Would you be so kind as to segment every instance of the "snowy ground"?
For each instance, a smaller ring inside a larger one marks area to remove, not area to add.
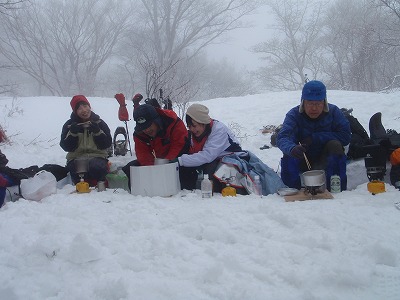
[[[243,196],[224,198],[218,195],[204,201],[198,193],[185,191],[171,198],[133,196],[122,190],[93,191],[88,194],[69,194],[73,187],[68,185],[38,203],[21,199],[16,202],[8,202],[0,211],[0,299],[240,299],[302,299],[306,300],[323,299],[400,299],[400,211],[392,205],[399,200],[399,191],[387,183],[386,192],[374,196],[368,193],[366,171],[362,160],[348,164],[349,190],[336,195],[333,200],[318,200],[288,203],[277,194],[265,197]],[[1,149],[10,160],[9,165],[15,168],[51,163],[65,165],[65,153],[58,145],[62,126],[70,114],[69,98],[37,97],[16,99],[0,98],[0,122],[12,139],[12,144],[2,144]],[[243,147],[257,154],[266,164],[277,170],[281,153],[278,148],[258,149],[270,141],[270,136],[259,131],[266,125],[279,125],[290,108],[299,103],[300,91],[211,100],[202,102],[209,107],[211,116],[230,125],[241,139]],[[399,93],[383,94],[336,91],[328,91],[329,101],[341,107],[354,108],[354,114],[367,129],[369,119],[375,112],[382,111],[384,127],[400,131],[398,104]],[[118,104],[114,98],[89,98],[93,110],[107,122],[113,133],[117,126],[124,125],[117,118]],[[131,157],[111,158],[114,165],[124,165]],[[129,130],[133,130],[134,122],[129,122]]]

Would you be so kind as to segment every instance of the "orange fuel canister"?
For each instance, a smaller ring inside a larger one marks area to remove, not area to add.
[[[381,181],[375,180],[373,180],[367,184],[368,191],[374,195],[376,194],[385,192],[385,183]]]

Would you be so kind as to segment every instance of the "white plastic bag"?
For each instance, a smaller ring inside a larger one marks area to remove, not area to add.
[[[39,201],[44,198],[48,196],[57,192],[57,186],[56,188],[57,182],[55,177],[52,173],[43,170],[35,174],[34,177],[26,179],[22,179],[20,185],[22,197],[29,200]]]

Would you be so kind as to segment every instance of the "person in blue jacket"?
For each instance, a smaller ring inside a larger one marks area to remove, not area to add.
[[[339,108],[335,105],[328,103],[327,98],[325,85],[320,81],[313,80],[306,83],[303,88],[300,105],[293,108],[287,113],[282,128],[277,135],[277,145],[283,153],[281,161],[281,177],[284,183],[290,187],[300,189],[301,185],[300,173],[304,172],[309,170],[305,158],[305,154],[308,159],[313,170],[325,170],[326,176],[326,187],[330,192],[330,177],[333,175],[339,175],[341,179],[341,190],[347,190],[346,157],[343,147],[350,143],[351,136],[351,132],[349,123]]]

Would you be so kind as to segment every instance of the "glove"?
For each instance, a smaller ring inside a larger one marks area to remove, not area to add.
[[[290,153],[292,157],[299,159],[302,159],[304,156],[305,151],[306,153],[306,148],[304,146],[300,145],[296,145],[291,151]]]
[[[89,129],[92,133],[96,134],[100,132],[100,129],[97,123],[91,122],[90,127],[89,125]]]
[[[71,124],[69,129],[72,134],[77,134],[80,130],[81,129],[79,125],[75,122],[71,123]]]
[[[125,98],[124,94],[120,93],[118,94],[117,94],[114,96],[116,100],[117,100],[120,105],[125,105]]]
[[[0,167],[5,167],[7,165],[8,161],[7,157],[0,151]]]
[[[135,94],[132,100],[136,106],[137,104],[138,106],[139,102],[143,99],[143,97],[140,93],[136,93],[138,94]]]
[[[313,141],[311,136],[310,136],[306,138],[305,138],[300,142],[303,147],[306,148],[307,151],[310,146],[311,146],[312,142]]]

